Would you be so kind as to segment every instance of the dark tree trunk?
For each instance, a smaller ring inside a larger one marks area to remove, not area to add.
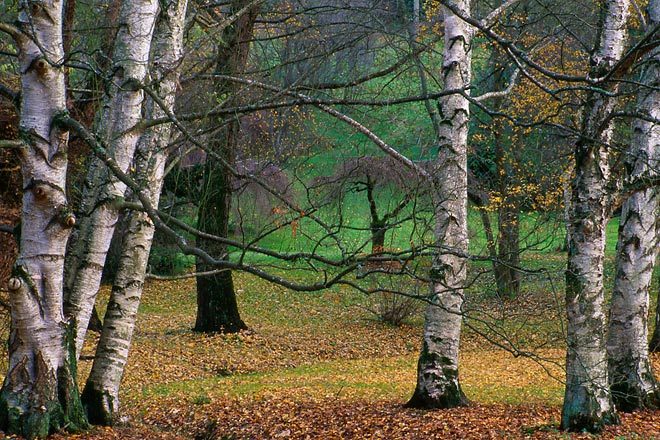
[[[516,174],[516,160],[513,150],[515,146],[506,144],[507,127],[501,118],[494,118],[493,123],[493,133],[495,145],[495,187],[502,200],[498,210],[498,222],[497,257],[494,261],[494,270],[496,279],[498,294],[501,298],[515,299],[520,292],[520,272],[515,268],[519,267],[520,261],[519,197],[512,193],[511,186],[519,178]],[[500,90],[504,89],[506,82],[503,69],[495,67],[504,64],[501,59],[506,56],[498,51],[494,51],[492,63],[496,70],[493,76],[493,90]],[[503,108],[503,98],[495,98],[494,103],[495,108]]]
[[[197,278],[197,316],[194,330],[202,332],[211,332],[234,333],[247,328],[240,316],[235,294],[231,271],[227,270],[211,276]],[[208,158],[205,168],[205,189],[202,202],[199,207],[198,222],[200,229],[204,232],[222,237],[227,237],[231,204],[231,174],[215,161]],[[224,138],[227,142],[219,152],[226,161],[233,164],[233,142],[236,138],[237,123],[230,123],[228,129],[221,131],[227,134]],[[211,240],[200,239],[198,244],[216,258],[227,258],[227,247]],[[214,269],[200,259],[197,260],[197,271],[206,271]]]
[[[495,274],[497,283],[498,295],[503,298],[515,299],[520,292],[520,274],[518,270],[520,263],[520,245],[519,222],[519,214],[515,209],[508,207],[502,207],[498,214],[498,255],[495,264]]]
[[[242,320],[240,316],[236,299],[231,270],[227,270],[215,275],[206,277],[202,277],[197,280],[198,295],[197,296],[198,305],[196,322],[194,330],[201,332],[211,332],[234,333],[248,328]]]
[[[198,223],[200,230],[216,236],[227,237],[230,217],[233,177],[229,168],[234,167],[240,121],[236,116],[230,120],[224,119],[211,122],[223,127],[215,131],[210,146],[220,159],[207,156],[204,175],[204,190],[199,204]],[[240,317],[235,295],[231,272],[227,270],[197,281],[197,297],[198,309],[195,330],[205,332],[237,332],[247,327]],[[236,75],[244,71],[247,61],[248,50],[259,8],[258,4],[245,11],[235,24],[223,30],[222,43],[219,49],[215,73],[219,75]],[[239,91],[234,82],[219,80],[215,83],[218,95],[226,94],[233,103],[240,102]],[[199,244],[216,258],[228,258],[226,246],[211,240],[200,239]],[[235,14],[250,4],[249,0],[232,0],[230,13]],[[199,271],[213,270],[199,258],[196,266]]]
[[[377,222],[372,222],[370,228],[372,235],[372,247],[371,252],[374,254],[382,253],[384,249],[385,238],[385,234],[387,229],[383,223]]]

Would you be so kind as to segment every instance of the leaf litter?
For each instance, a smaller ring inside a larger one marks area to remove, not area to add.
[[[466,330],[461,357],[461,381],[467,395],[475,401],[468,407],[444,410],[422,411],[402,407],[414,390],[416,362],[421,338],[422,315],[399,327],[379,323],[366,311],[368,298],[352,293],[335,291],[311,295],[290,293],[244,275],[236,274],[241,312],[251,329],[234,335],[205,335],[192,332],[195,300],[194,284],[187,282],[149,282],[145,289],[142,309],[121,391],[122,421],[112,428],[97,427],[78,435],[55,434],[50,439],[72,438],[94,440],[117,439],[211,440],[266,439],[549,439],[553,438],[660,439],[660,412],[644,411],[621,415],[622,424],[608,427],[597,437],[587,433],[570,435],[558,430],[563,389],[561,364],[564,354],[563,347],[544,348],[539,354],[547,361],[541,364],[523,356],[515,358]],[[80,383],[84,383],[89,370],[97,335],[89,334],[80,365]],[[107,300],[108,289],[102,291],[99,307]],[[655,368],[660,368],[660,361],[654,357]]]

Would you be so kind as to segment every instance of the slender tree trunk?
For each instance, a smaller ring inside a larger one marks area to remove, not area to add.
[[[422,348],[418,363],[417,385],[414,394],[406,406],[429,408],[445,408],[465,405],[469,403],[460,386],[458,364],[458,355],[462,320],[463,288],[466,278],[466,260],[463,256],[468,249],[467,218],[467,140],[469,120],[469,101],[464,97],[457,94],[442,98],[438,102],[440,122],[438,135],[439,141],[439,154],[434,171],[434,178],[437,190],[434,201],[436,218],[435,238],[440,250],[434,262],[431,275],[433,302],[427,309]],[[472,28],[443,7],[445,26],[445,45],[442,71],[445,89],[459,89],[469,87],[471,79],[471,48]],[[457,7],[469,14],[469,0],[460,0],[455,3]]]
[[[127,361],[143,287],[146,270],[154,232],[154,225],[145,213],[138,211],[129,211],[127,225],[121,244],[121,254],[114,282],[92,368],[81,398],[90,422],[96,424],[111,425],[119,416],[119,389]],[[179,67],[182,56],[184,23],[187,5],[187,0],[171,0],[161,5],[164,9],[159,16],[154,36],[153,66],[151,75],[162,103],[168,111],[173,111],[179,75]],[[144,188],[149,188],[151,204],[158,207],[163,181],[171,128],[170,124],[163,124],[147,131],[139,140],[136,152],[136,177]],[[152,99],[148,99],[145,106],[147,119],[153,119],[166,116],[166,111]]]
[[[73,236],[67,256],[65,284],[66,294],[65,312],[76,329],[76,350],[79,357],[83,344],[86,331],[100,283],[103,268],[119,213],[118,204],[123,199],[126,186],[112,175],[101,159],[93,159],[83,194],[79,226]],[[132,162],[139,132],[131,129],[140,121],[143,97],[142,85],[146,75],[152,35],[159,2],[152,0],[132,0],[122,3],[120,14],[120,28],[115,45],[113,75],[107,88],[108,92],[102,111],[99,133],[118,166],[126,171]]]
[[[233,177],[227,165],[234,166],[240,122],[238,118],[230,120],[215,121],[225,126],[218,130],[211,141],[211,148],[222,160],[208,156],[205,166],[204,185],[204,193],[199,205],[198,222],[199,228],[207,233],[227,238],[231,208],[232,184]],[[237,332],[247,327],[240,317],[236,300],[231,271],[225,270],[215,275],[199,278],[197,282],[197,316],[194,330],[204,332],[221,332],[228,333]],[[245,70],[249,48],[255,22],[260,8],[257,3],[247,9],[235,24],[225,29],[219,51],[215,74],[224,74],[235,75]],[[217,258],[227,258],[227,247],[211,240],[200,239],[199,244]],[[227,94],[234,102],[238,102],[238,89],[235,84],[227,81],[220,80],[215,83],[218,95]],[[230,13],[235,14],[250,4],[253,0],[232,0]],[[213,269],[198,258],[197,269],[202,271]]]
[[[587,91],[583,113],[581,132],[575,147],[575,177],[572,183],[572,198],[568,230],[569,242],[566,278],[567,334],[566,386],[561,423],[563,429],[573,431],[599,431],[606,425],[619,422],[609,390],[605,340],[605,321],[603,286],[603,265],[605,245],[605,228],[610,217],[607,188],[610,177],[607,146],[611,138],[612,126],[605,122],[613,109],[616,100],[597,90]],[[592,55],[590,76],[599,78],[621,59],[627,36],[627,24],[629,4],[628,0],[608,0],[603,3],[603,19],[600,24],[598,45]],[[598,87],[610,92],[616,92],[616,84],[604,83]]]
[[[69,208],[65,192],[66,181],[68,132],[55,123],[57,115],[66,112],[62,30],[62,0],[22,2],[16,29],[3,25],[1,29],[12,34],[18,46],[21,77],[20,131],[23,144],[19,151],[23,176],[23,203],[20,251],[9,282],[11,317],[11,329],[9,341],[9,365],[0,394],[0,429],[9,434],[17,434],[29,438],[44,438],[50,433],[64,429],[76,430],[86,427],[86,420],[80,402],[76,381],[76,361],[73,350],[73,342],[63,315],[63,267],[66,244],[75,219]]]
[[[660,227],[658,207],[659,201],[657,188],[653,187],[633,194],[623,202],[616,256],[616,273],[610,313],[607,351],[612,397],[617,408],[623,411],[630,411],[647,408],[657,408],[660,404],[660,389],[649,360],[648,339],[648,313],[650,284],[653,270],[658,253]],[[660,142],[660,125],[637,118],[633,124],[633,133],[628,171],[630,178],[657,176],[660,152],[657,146]],[[660,54],[648,58],[642,81],[646,84],[637,91],[637,111],[653,119],[660,119]],[[650,27],[656,26],[660,21],[660,0],[651,0],[647,8]]]
[[[494,269],[499,297],[512,299],[518,297],[520,290],[520,274],[517,269],[520,265],[519,202],[517,195],[510,193],[510,182],[513,177],[514,161],[511,151],[505,151],[503,135],[506,130],[501,120],[497,119],[493,121],[494,127],[496,166],[496,180],[495,185],[503,201],[497,211],[498,230],[497,247],[497,257],[494,262]],[[496,75],[493,90],[503,89],[503,76],[501,72]],[[494,105],[494,109],[502,109],[501,99],[499,97]]]
[[[368,175],[365,183],[366,187],[367,199],[369,204],[371,221],[370,219],[370,231],[372,235],[372,239],[371,254],[378,254],[384,252],[385,234],[387,230],[386,225],[387,221],[379,216],[377,206],[376,200],[374,196],[374,183]]]
[[[511,183],[517,179],[516,168],[515,146],[506,144],[512,137],[503,118],[495,116],[492,120],[492,126],[491,130],[495,149],[495,172],[493,184],[501,199],[500,205],[497,210],[498,233],[497,238],[497,255],[493,262],[498,295],[502,298],[514,299],[520,294],[520,273],[517,269],[520,265],[520,239],[519,216],[520,197],[511,191]],[[490,55],[489,65],[493,72],[490,82],[490,90],[504,90],[506,86],[504,67],[506,63],[506,54],[498,48],[494,48]],[[505,97],[499,96],[493,99],[492,108],[496,111],[503,111]],[[498,1],[492,6],[497,7],[501,6],[502,1]]]
[[[494,270],[497,284],[498,295],[502,298],[514,299],[520,294],[520,271],[516,268],[520,267],[520,244],[519,221],[519,214],[517,209],[511,206],[503,206],[498,211],[498,228],[497,251],[497,257]]]

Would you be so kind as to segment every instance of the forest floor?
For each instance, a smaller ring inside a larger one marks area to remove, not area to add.
[[[497,348],[476,334],[484,329],[467,328],[462,342],[461,379],[465,393],[474,403],[469,407],[438,411],[424,411],[402,408],[415,387],[415,368],[421,341],[422,309],[406,324],[396,327],[379,322],[371,312],[382,299],[336,290],[315,294],[293,293],[243,275],[237,275],[238,297],[244,319],[251,329],[236,335],[202,335],[191,332],[195,314],[195,284],[185,280],[172,283],[150,282],[145,291],[130,363],[124,380],[122,398],[124,421],[115,428],[98,430],[76,437],[86,439],[141,438],[218,440],[265,439],[542,439],[555,438],[660,439],[660,412],[621,414],[621,425],[606,428],[602,435],[568,434],[558,430],[561,409],[564,348],[550,336],[560,327],[533,325],[553,320],[556,300],[538,292],[526,293],[515,302],[482,301],[492,316],[510,316],[512,325],[488,335],[492,341],[526,341],[535,346],[534,357],[518,356]],[[95,335],[91,335],[84,355],[92,356]],[[82,380],[92,361],[81,362]],[[524,316],[525,326],[514,325]]]
[[[122,390],[122,419],[114,428],[96,428],[78,435],[53,434],[52,439],[169,439],[174,440],[315,439],[660,439],[660,412],[641,412],[621,415],[621,425],[608,427],[599,435],[564,433],[558,429],[561,407],[564,348],[551,336],[559,327],[545,325],[553,320],[555,299],[538,292],[524,294],[519,300],[503,303],[494,299],[481,301],[494,318],[499,313],[512,316],[512,323],[486,336],[503,345],[503,341],[525,342],[536,347],[532,356],[513,356],[477,335],[484,329],[467,327],[462,343],[461,380],[466,395],[474,402],[468,407],[445,410],[427,411],[402,408],[414,389],[416,362],[421,340],[422,309],[404,325],[394,326],[378,322],[371,311],[381,300],[338,290],[312,294],[293,293],[241,274],[236,276],[240,308],[250,330],[234,335],[203,335],[192,332],[195,313],[194,283],[188,280],[173,282],[149,282],[145,288],[140,317]],[[97,334],[90,334],[80,364],[80,380],[83,384],[90,367]],[[515,324],[524,315],[531,331]],[[99,302],[101,309],[109,290],[105,286]]]

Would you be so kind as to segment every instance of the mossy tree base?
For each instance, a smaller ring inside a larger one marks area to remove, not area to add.
[[[35,358],[31,369],[27,358],[23,359],[7,376],[0,394],[0,427],[6,434],[23,436],[27,439],[45,438],[50,434],[65,430],[72,433],[83,431],[88,428],[87,420],[81,403],[77,385],[68,367],[61,367],[57,372],[48,368],[42,357],[38,354]],[[25,383],[31,383],[32,387],[26,387]]]
[[[432,395],[424,390],[417,389],[409,401],[403,406],[407,408],[428,409],[445,409],[461,407],[470,405],[470,401],[465,395],[460,388],[460,384],[456,386],[447,387],[443,393],[436,395]]]
[[[646,363],[646,372],[641,374],[630,374],[629,377],[619,378],[613,373],[611,389],[612,399],[616,408],[620,411],[627,413],[640,410],[655,410],[660,409],[660,387],[651,369],[650,364]],[[634,361],[626,365],[629,367],[637,365]],[[635,373],[635,369],[630,369],[630,373]]]
[[[96,389],[88,382],[84,389],[81,397],[82,403],[87,414],[88,422],[94,425],[113,426],[115,419],[115,411],[116,403],[109,392]]]
[[[459,380],[457,364],[453,359],[430,350],[428,343],[424,343],[418,364],[418,372],[417,385],[414,394],[404,406],[409,408],[428,409],[444,409],[466,406],[471,403],[462,391]]]
[[[601,432],[606,426],[619,424],[619,419],[616,413],[613,411],[605,414],[587,414],[581,413],[569,415],[562,415],[561,429],[565,431],[580,433],[584,432],[597,433]]]
[[[593,383],[582,383],[574,381],[578,378],[573,377],[573,382],[569,376],[566,388],[566,394],[564,398],[564,404],[561,417],[560,429],[571,432],[584,432],[597,433],[603,430],[606,426],[619,424],[620,421],[615,408],[612,403],[609,389],[602,388]]]

